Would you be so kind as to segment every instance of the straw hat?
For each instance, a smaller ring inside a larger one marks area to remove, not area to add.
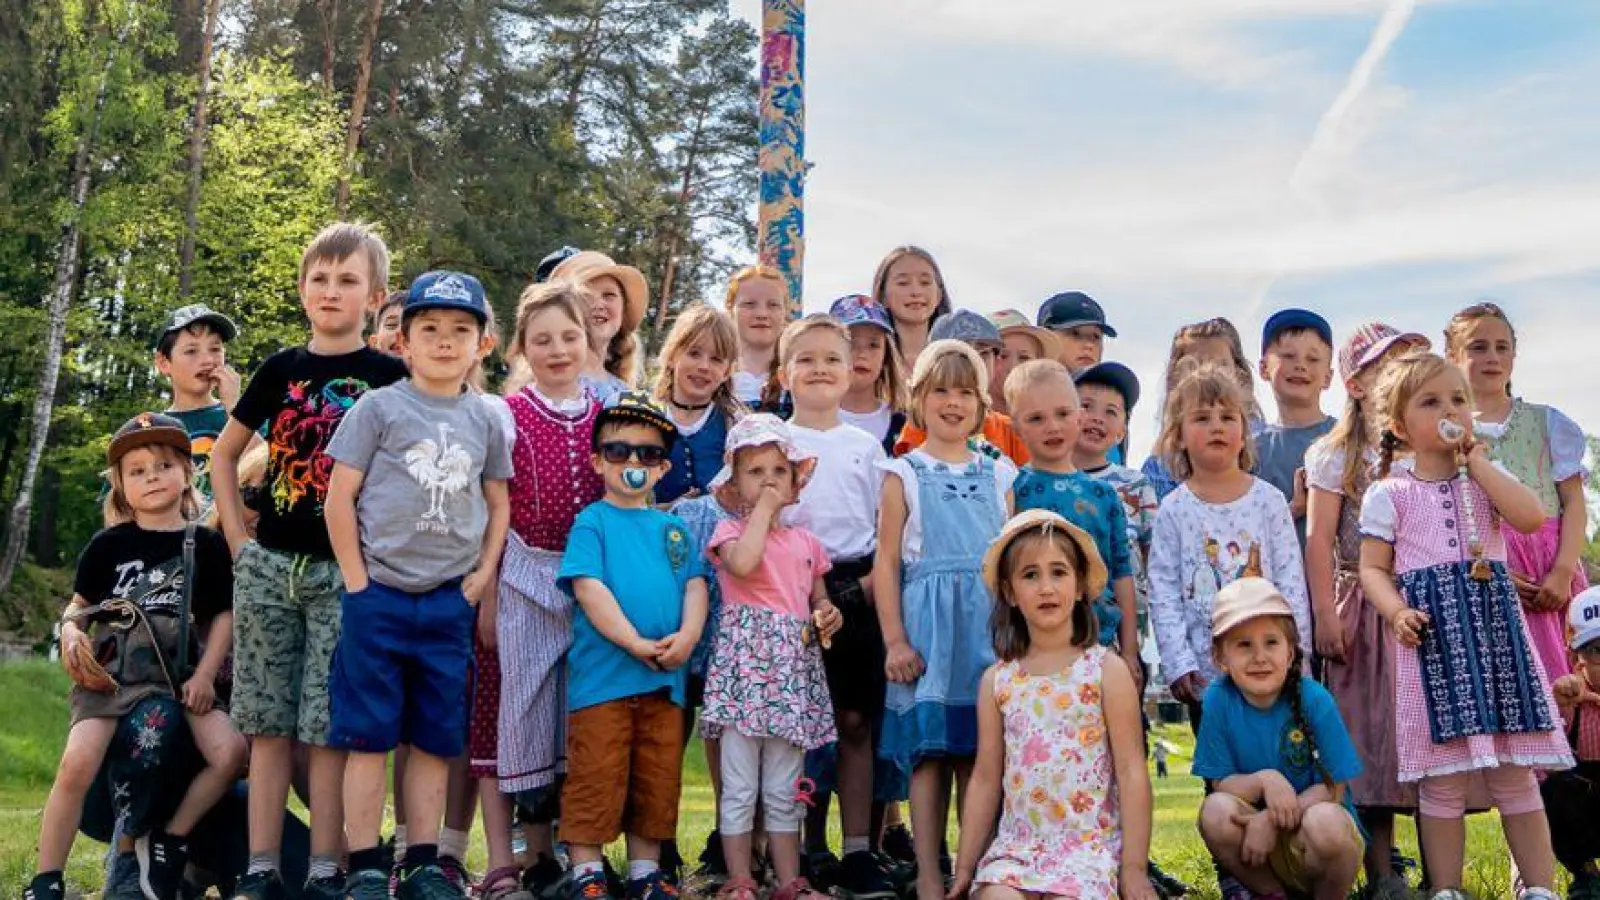
[[[616,263],[610,257],[596,251],[581,251],[569,257],[556,266],[551,273],[551,279],[564,278],[586,285],[601,277],[613,277],[621,285],[625,299],[621,331],[631,332],[637,329],[645,316],[649,297],[647,282],[642,273],[636,268]]]
[[[989,319],[999,330],[1003,336],[1014,331],[1020,331],[1030,336],[1038,346],[1041,359],[1056,359],[1060,354],[1060,343],[1055,333],[1045,328],[1038,327],[1022,313],[1014,309],[1004,309],[989,315]]]
[[[1015,540],[1032,532],[1058,530],[1065,534],[1078,546],[1086,561],[1085,596],[1091,600],[1099,598],[1104,591],[1107,581],[1107,568],[1092,537],[1057,513],[1042,509],[1034,509],[1018,514],[1006,523],[983,557],[981,573],[984,583],[994,597],[999,598],[999,568],[1002,557]]]

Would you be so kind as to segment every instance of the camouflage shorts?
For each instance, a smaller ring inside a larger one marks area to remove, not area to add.
[[[321,747],[327,744],[330,725],[329,680],[331,661],[340,635],[342,577],[335,561],[268,550],[251,540],[240,553],[235,564],[234,611],[235,616],[234,683],[231,714],[236,727],[245,735],[290,737]]]

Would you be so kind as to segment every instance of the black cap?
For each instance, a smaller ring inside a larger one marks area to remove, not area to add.
[[[146,412],[133,417],[116,431],[107,451],[108,464],[113,467],[129,452],[140,447],[159,444],[172,447],[186,456],[191,455],[191,443],[187,430],[181,421],[169,415]]]
[[[1141,391],[1139,380],[1136,375],[1129,367],[1117,362],[1102,362],[1082,369],[1073,377],[1076,385],[1091,384],[1102,385],[1118,391],[1123,397],[1127,412],[1131,412],[1139,400]]]
[[[579,248],[568,245],[551,252],[542,259],[535,270],[534,279],[535,283],[542,283],[548,280],[555,269],[563,262],[581,252]]]
[[[1106,322],[1104,310],[1094,299],[1079,291],[1069,291],[1052,296],[1041,305],[1036,322],[1039,327],[1062,330],[1084,325],[1097,325],[1108,336],[1117,338],[1117,331]]]
[[[231,319],[201,303],[184,305],[172,311],[165,319],[156,336],[157,345],[168,335],[200,323],[208,324],[217,329],[224,341],[232,341],[237,335],[237,327]]]
[[[665,445],[669,450],[674,445],[679,433],[675,424],[663,408],[654,402],[648,394],[635,391],[623,391],[600,411],[595,420],[592,435],[592,447],[597,449],[599,445],[599,435],[605,426],[616,423],[642,424],[656,428],[662,434]]]

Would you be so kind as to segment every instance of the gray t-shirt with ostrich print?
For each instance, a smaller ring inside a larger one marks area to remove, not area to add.
[[[423,394],[408,380],[364,394],[343,417],[326,454],[336,462],[363,471],[364,477],[356,505],[362,551],[371,579],[387,587],[421,594],[474,569],[489,518],[482,481],[509,479],[512,467],[502,419],[483,396],[470,392],[447,398]]]

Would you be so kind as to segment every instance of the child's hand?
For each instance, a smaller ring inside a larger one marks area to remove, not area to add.
[[[678,631],[653,643],[656,650],[655,660],[657,668],[667,671],[675,670],[685,664],[693,652],[694,644],[683,631]]]
[[[1428,615],[1419,610],[1407,607],[1399,611],[1391,618],[1390,623],[1397,640],[1401,645],[1411,648],[1419,646],[1426,628],[1430,621]]]
[[[1574,570],[1557,565],[1553,567],[1537,590],[1531,602],[1535,608],[1547,611],[1560,611],[1571,598]]]
[[[973,873],[962,869],[957,869],[953,874],[951,885],[945,894],[946,900],[962,900],[968,893],[972,885]]]
[[[913,682],[923,674],[926,666],[919,654],[903,639],[889,645],[886,652],[885,672],[888,679],[893,682],[907,684]]]
[[[829,642],[842,626],[842,613],[830,602],[824,599],[813,611],[812,622],[818,633],[820,640],[825,643]]]
[[[1298,827],[1301,814],[1298,794],[1282,774],[1272,769],[1258,773],[1257,777],[1261,782],[1267,817],[1271,818],[1271,823],[1279,829],[1290,830]]]
[[[1205,686],[1201,681],[1198,672],[1191,672],[1182,676],[1168,687],[1176,700],[1188,704],[1199,704]]]
[[[241,391],[241,377],[238,372],[229,366],[223,366],[212,371],[209,376],[212,385],[225,409],[231,412],[240,397]]]
[[[1552,691],[1557,702],[1562,708],[1571,708],[1581,704],[1600,705],[1600,694],[1591,689],[1584,675],[1574,673],[1559,678],[1552,686]]]
[[[1343,626],[1337,615],[1318,615],[1314,622],[1314,643],[1317,654],[1324,659],[1342,663],[1344,659],[1344,633]]]
[[[1293,488],[1291,500],[1289,505],[1292,518],[1299,519],[1305,517],[1308,507],[1308,494],[1306,470],[1302,468],[1297,468],[1293,477]]]
[[[1159,900],[1160,895],[1156,892],[1148,878],[1147,871],[1144,866],[1134,865],[1124,865],[1121,871],[1119,893],[1121,900]]]
[[[1244,839],[1241,845],[1241,861],[1251,868],[1259,868],[1266,865],[1269,858],[1276,846],[1278,829],[1273,823],[1270,814],[1266,812],[1248,813],[1242,809],[1234,814],[1233,820],[1235,824],[1244,829]]]
[[[663,669],[659,661],[661,647],[659,642],[638,636],[625,648],[630,654],[653,670],[659,671]]]
[[[60,659],[63,668],[75,683],[83,683],[83,673],[79,671],[79,658],[77,653],[73,652],[73,646],[81,642],[89,641],[87,634],[74,622],[67,621],[62,623],[59,637],[60,647]]]
[[[790,502],[787,491],[775,485],[768,485],[761,490],[756,506],[756,511],[764,511],[775,518],[777,513]]]
[[[462,584],[462,592],[469,605],[478,606],[488,599],[495,589],[493,572],[480,568],[474,570],[465,577]]]
[[[1539,596],[1541,585],[1512,570],[1510,576],[1519,598],[1526,609],[1533,611],[1539,611]]]
[[[210,676],[196,674],[184,683],[182,690],[182,700],[187,711],[196,715],[205,715],[213,708],[215,701],[215,688],[213,680]]]

